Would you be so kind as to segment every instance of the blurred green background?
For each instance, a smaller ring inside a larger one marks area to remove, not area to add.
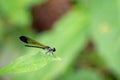
[[[120,80],[120,34],[119,36],[120,30],[120,1],[118,0],[0,0],[0,80]],[[23,35],[27,36],[37,41],[49,46],[57,48],[54,54],[58,57],[62,60],[58,60],[51,55],[44,55],[45,51],[40,49],[28,48],[24,46],[24,44],[18,38]]]

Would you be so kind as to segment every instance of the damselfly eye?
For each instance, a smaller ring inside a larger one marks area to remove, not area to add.
[[[57,51],[55,50],[57,49],[53,48],[53,52]]]

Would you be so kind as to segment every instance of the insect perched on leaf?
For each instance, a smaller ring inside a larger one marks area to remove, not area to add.
[[[42,44],[36,41],[29,38],[25,36],[20,36],[20,40],[25,43],[28,44],[24,46],[28,47],[41,48],[41,49],[46,50],[47,50],[46,54],[49,52],[53,54],[54,51],[55,53],[56,49],[54,48],[52,48],[48,46]]]

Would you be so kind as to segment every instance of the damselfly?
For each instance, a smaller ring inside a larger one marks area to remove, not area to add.
[[[20,36],[20,40],[25,43],[28,44],[24,46],[28,47],[41,48],[41,49],[46,50],[47,50],[46,54],[49,52],[53,54],[54,51],[55,53],[56,49],[54,48],[52,48],[48,46],[42,44],[34,40],[32,40],[32,39],[25,36]]]

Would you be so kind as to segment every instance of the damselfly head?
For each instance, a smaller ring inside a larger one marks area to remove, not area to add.
[[[52,48],[52,51],[55,52],[57,50],[54,48]]]

